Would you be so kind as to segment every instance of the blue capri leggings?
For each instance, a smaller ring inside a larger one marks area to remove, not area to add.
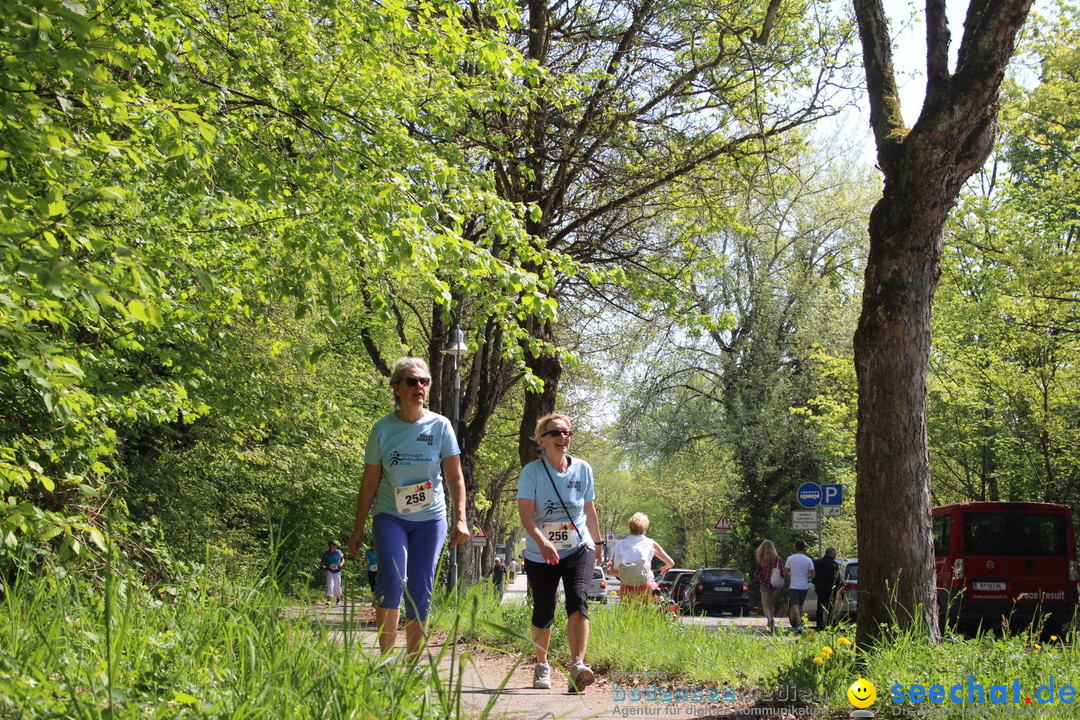
[[[386,609],[399,609],[403,595],[407,591],[405,615],[407,620],[426,621],[438,561],[447,531],[446,517],[423,521],[409,521],[392,514],[382,513],[373,517],[373,534],[379,560],[379,567],[376,577],[375,596],[378,600],[378,607]]]

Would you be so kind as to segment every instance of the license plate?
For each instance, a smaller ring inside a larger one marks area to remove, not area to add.
[[[718,592],[730,592],[734,589],[728,586],[718,586],[714,589]]]
[[[1006,583],[1002,582],[974,582],[973,586],[975,590],[994,591],[1002,591],[1006,590]]]

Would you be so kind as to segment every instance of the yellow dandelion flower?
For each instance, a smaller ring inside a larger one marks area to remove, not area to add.
[[[1056,642],[1059,640],[1058,636],[1054,635],[1052,635],[1051,634],[1050,639],[1052,642]]]
[[[847,638],[846,636],[841,636],[843,637],[838,638],[837,643],[843,645],[851,645],[852,641]]]
[[[1034,646],[1036,653],[1038,653],[1042,648],[1041,644],[1036,643]]]
[[[824,646],[821,650],[822,656],[827,657],[831,656],[834,652],[832,648],[828,646]]]
[[[813,662],[817,664],[822,664],[826,661],[821,657],[817,657],[813,658]]]

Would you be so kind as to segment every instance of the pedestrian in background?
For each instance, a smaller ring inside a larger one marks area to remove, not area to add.
[[[826,628],[832,608],[837,587],[838,567],[835,548],[828,547],[821,558],[814,561],[814,572],[813,583],[817,596],[817,606],[815,614],[816,629],[820,631]]]
[[[450,492],[455,517],[451,537],[451,547],[466,542],[471,535],[465,512],[465,484],[460,462],[460,450],[450,420],[425,408],[431,376],[424,360],[406,356],[395,363],[389,380],[396,410],[375,422],[365,448],[365,468],[359,491],[353,532],[348,543],[349,553],[356,555],[364,545],[365,526],[369,513],[373,515],[372,530],[380,562],[376,578],[376,622],[380,652],[387,658],[395,646],[402,599],[406,592],[406,652],[409,660],[415,660],[421,651],[437,563],[448,531],[446,489]]]
[[[559,414],[543,416],[537,423],[534,437],[541,450],[541,457],[525,466],[519,478],[518,495],[519,516],[527,536],[524,554],[524,569],[533,600],[531,632],[536,654],[533,688],[551,689],[551,674],[548,655],[559,583],[563,585],[567,617],[566,636],[572,660],[569,670],[569,692],[579,692],[594,681],[594,672],[584,661],[589,637],[588,594],[595,566],[600,565],[602,548],[595,539],[600,537],[592,470],[588,463],[568,454],[572,433],[569,417]]]
[[[508,576],[509,582],[513,583],[516,579],[517,574],[518,570],[518,564],[516,559],[512,558],[508,564]]]
[[[376,595],[376,580],[378,568],[378,561],[377,554],[373,545],[365,549],[364,558],[366,563],[369,585],[372,595],[372,607],[378,606],[378,599]]]
[[[757,567],[753,574],[759,583],[763,612],[767,622],[767,631],[772,634],[775,629],[775,599],[784,586],[783,577],[783,563],[780,558],[773,542],[769,539],[764,539],[755,552]]]
[[[326,605],[340,603],[342,596],[342,568],[346,559],[334,540],[328,542],[328,550],[322,556],[321,561],[325,571]]]
[[[491,575],[494,592],[497,598],[501,600],[504,590],[504,582],[507,570],[503,564],[501,558],[496,557],[494,561],[494,566]]]
[[[658,557],[662,560],[661,575],[674,566],[673,561],[658,543],[646,536],[650,523],[649,517],[645,513],[639,512],[630,517],[628,524],[630,534],[616,543],[611,553],[611,571],[620,581],[620,602],[631,600],[644,601],[651,600],[653,591],[658,587],[652,571],[652,562],[654,557]]]
[[[796,632],[802,632],[802,608],[815,572],[813,560],[805,554],[805,543],[801,540],[797,540],[794,545],[795,553],[789,556],[785,562],[784,576],[790,578],[789,591],[789,618],[792,630]]]

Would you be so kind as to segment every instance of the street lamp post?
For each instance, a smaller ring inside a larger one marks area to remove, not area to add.
[[[463,331],[456,324],[453,333],[453,338],[449,340],[441,353],[453,356],[454,386],[454,393],[452,417],[452,423],[455,434],[460,446],[460,435],[459,430],[461,386],[458,357],[469,352],[465,343]],[[456,592],[458,580],[457,548],[453,547],[450,549],[449,584],[452,591]]]

